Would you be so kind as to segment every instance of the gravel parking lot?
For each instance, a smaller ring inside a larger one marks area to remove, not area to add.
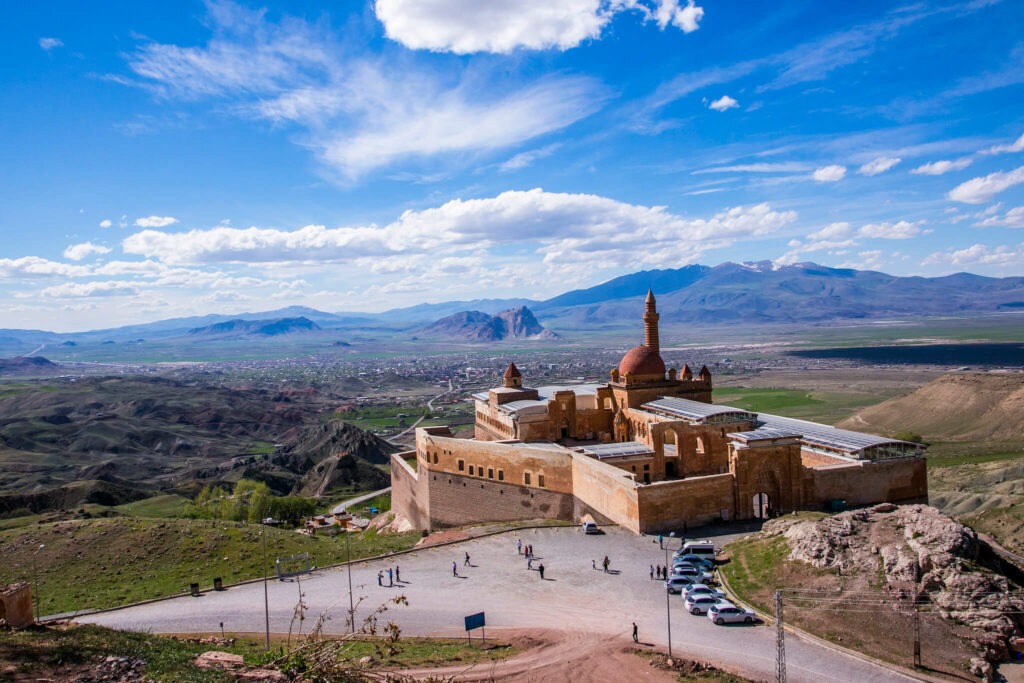
[[[540,528],[494,535],[445,546],[427,548],[384,560],[353,563],[352,580],[357,623],[390,598],[404,594],[409,606],[392,606],[385,617],[399,623],[403,634],[464,637],[463,616],[485,611],[488,635],[504,630],[561,631],[571,635],[590,634],[604,639],[620,637],[623,645],[631,643],[631,623],[637,622],[641,641],[663,649],[667,644],[666,594],[661,583],[648,577],[650,564],[664,564],[666,556],[655,538],[610,528],[600,535],[584,535],[574,528]],[[196,598],[186,597],[82,617],[78,620],[116,627],[174,633],[219,631],[221,621],[228,632],[264,632],[263,584],[259,582]],[[739,670],[757,678],[774,678],[775,630],[762,624],[717,627],[706,618],[686,614],[679,595],[669,596],[673,652]],[[300,629],[293,617],[301,589],[307,609],[303,631],[321,614],[328,616],[327,632],[344,633],[349,606],[348,575],[344,567],[317,571],[299,581],[269,582],[270,628],[277,634]],[[794,636],[787,637],[787,674],[793,681],[881,681],[914,679]],[[527,570],[527,559],[517,553],[516,539],[534,546],[534,570]],[[387,569],[399,567],[401,582],[388,587]],[[717,545],[743,533],[725,526],[726,533],[714,539]],[[612,561],[607,573],[600,568],[605,555]],[[384,571],[384,586],[378,586],[378,571]],[[546,567],[543,581],[535,567]],[[459,576],[452,575],[453,561]]]

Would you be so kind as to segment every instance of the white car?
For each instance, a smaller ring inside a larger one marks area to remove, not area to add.
[[[682,592],[682,596],[684,600],[692,595],[709,595],[721,599],[727,598],[725,592],[719,589],[711,587],[705,584],[697,583],[691,585]]]
[[[716,624],[721,625],[728,623],[745,623],[750,624],[754,622],[756,618],[756,614],[751,610],[737,606],[724,600],[718,604],[710,606],[707,611],[707,617]]]
[[[693,578],[698,583],[707,583],[713,579],[713,575],[703,571],[695,567],[687,565],[673,566],[671,576],[687,576]]]
[[[701,567],[707,571],[714,569],[715,565],[714,560],[706,557],[692,554],[676,554],[673,558],[673,564],[690,564]]]
[[[695,615],[700,615],[706,613],[711,607],[725,601],[723,599],[707,594],[694,594],[686,597],[684,602],[686,610]]]

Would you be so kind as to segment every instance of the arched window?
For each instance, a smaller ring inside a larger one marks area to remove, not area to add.
[[[704,454],[705,452],[704,442],[701,437],[697,437],[696,439],[695,452],[699,454]]]

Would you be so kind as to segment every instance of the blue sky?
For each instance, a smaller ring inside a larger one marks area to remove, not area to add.
[[[266,310],[296,304],[332,311],[373,311],[424,302],[491,297],[546,297],[641,269],[760,260],[875,269],[902,275],[942,275],[962,270],[995,276],[1024,275],[1024,12],[1013,0],[915,3],[729,2],[662,0],[352,0],[332,3],[15,3],[5,6],[0,45],[3,111],[0,117],[0,327],[81,330],[204,313]]]

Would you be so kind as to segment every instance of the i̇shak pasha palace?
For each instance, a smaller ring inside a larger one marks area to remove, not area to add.
[[[667,369],[660,353],[657,309],[654,294],[649,292],[644,306],[644,343],[627,351],[607,383],[528,387],[516,366],[510,363],[498,386],[475,395],[475,439],[455,439],[447,427],[417,428],[414,451],[392,455],[393,508],[418,529],[434,529],[485,522],[537,519],[578,520],[587,513],[600,523],[615,523],[640,534],[687,527],[719,520],[743,520],[801,510],[823,510],[841,500],[851,507],[881,502],[907,503],[928,501],[923,445],[712,403],[713,379],[706,366],[694,374],[689,367]]]

